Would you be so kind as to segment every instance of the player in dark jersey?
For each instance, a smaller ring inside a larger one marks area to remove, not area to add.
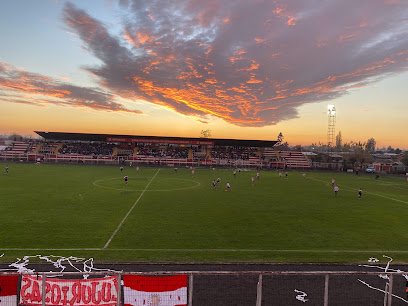
[[[8,166],[9,165],[6,165],[5,170],[5,174],[8,174],[9,169]]]
[[[358,195],[359,201],[362,197],[362,191],[361,186],[358,191]]]
[[[128,184],[128,176],[124,176],[125,185],[126,184]]]

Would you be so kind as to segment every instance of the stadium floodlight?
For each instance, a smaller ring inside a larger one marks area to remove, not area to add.
[[[329,150],[334,146],[335,142],[335,130],[336,114],[336,110],[335,105],[328,105],[328,131],[327,138],[328,148]]]
[[[334,115],[336,111],[335,106],[336,105],[328,105],[328,112],[329,116],[330,114]]]

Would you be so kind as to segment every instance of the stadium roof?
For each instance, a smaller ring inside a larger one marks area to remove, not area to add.
[[[102,134],[73,133],[59,132],[48,132],[34,131],[40,136],[48,140],[83,141],[113,142],[119,142],[150,143],[163,143],[195,145],[205,145],[228,146],[253,147],[273,147],[278,141],[250,140],[226,139],[202,138],[169,137],[124,135]]]

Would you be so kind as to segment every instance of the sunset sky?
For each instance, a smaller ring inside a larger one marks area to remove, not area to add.
[[[213,138],[275,140],[280,131],[290,145],[308,145],[315,142],[327,143],[327,105],[336,105],[336,134],[341,130],[344,141],[365,141],[373,136],[379,147],[390,145],[408,150],[408,1],[404,0],[175,0],[72,0],[0,1],[0,134],[34,135],[33,131],[74,132],[157,136],[200,137],[200,131],[210,129]]]

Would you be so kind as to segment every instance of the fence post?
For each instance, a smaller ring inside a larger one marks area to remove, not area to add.
[[[385,285],[385,291],[384,289],[385,294],[384,295],[383,306],[387,306],[387,295],[389,291],[389,284],[388,281]]]
[[[259,274],[259,277],[257,287],[257,295],[256,306],[261,306],[262,300],[262,274]]]
[[[121,295],[122,288],[121,281],[121,274],[118,274],[117,279],[117,306],[120,306],[121,304],[121,298],[122,300]]]
[[[391,306],[392,302],[392,298],[393,282],[393,275],[391,274],[389,278],[388,295],[388,306]]]
[[[42,276],[42,306],[45,306],[46,300],[46,276],[44,273]]]
[[[328,290],[329,280],[329,276],[327,273],[325,276],[325,284],[324,299],[324,306],[328,306]]]
[[[189,277],[188,294],[188,306],[192,306],[193,300],[193,274],[190,274]]]

